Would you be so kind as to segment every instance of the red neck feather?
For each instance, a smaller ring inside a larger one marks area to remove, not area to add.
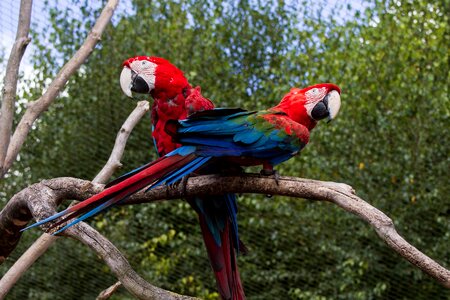
[[[303,125],[311,130],[316,126],[317,122],[311,118],[309,116],[304,105],[306,101],[305,95],[303,90],[296,88],[292,88],[290,92],[284,96],[280,103],[276,106],[272,108],[272,110],[281,111],[285,113],[294,121]]]

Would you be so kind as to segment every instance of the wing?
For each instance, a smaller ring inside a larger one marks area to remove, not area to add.
[[[238,109],[216,109],[208,111],[204,111],[178,123],[175,133],[172,126],[171,133],[176,141],[183,144],[196,146],[196,153],[200,155],[217,157],[224,156],[231,156],[248,157],[266,160],[276,164],[288,159],[299,152],[307,144],[309,137],[309,130],[301,124],[295,122],[283,113],[267,111],[257,112]]]

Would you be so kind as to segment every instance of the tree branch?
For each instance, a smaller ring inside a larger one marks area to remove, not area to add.
[[[149,109],[149,103],[146,101],[140,101],[132,112],[128,117],[117,134],[114,147],[108,161],[92,182],[95,183],[105,183],[110,177],[121,165],[120,161],[122,156],[129,136],[136,125]],[[9,291],[22,276],[40,256],[44,254],[47,250],[59,237],[43,233],[38,239],[37,239],[3,276],[0,280],[0,300],[2,292],[5,296]],[[0,264],[2,263],[2,259],[0,256]]]
[[[121,167],[122,165],[120,162],[128,139],[131,132],[135,126],[139,121],[149,110],[150,106],[148,101],[139,101],[137,106],[129,116],[122,126],[117,134],[114,147],[109,158],[107,162],[103,168],[94,179],[93,182],[100,183],[105,183],[112,175],[116,169]]]
[[[306,199],[331,202],[362,219],[374,228],[378,235],[392,249],[417,267],[434,278],[445,287],[450,288],[450,271],[446,269],[414,247],[398,234],[394,227],[392,220],[382,212],[355,195],[353,189],[345,184],[288,177],[281,177],[278,186],[272,178],[261,178],[257,175],[248,174],[237,177],[230,177],[214,175],[194,177],[190,178],[185,187],[180,183],[176,185],[158,187],[146,193],[140,192],[132,196],[125,204],[145,203],[165,199],[174,199],[198,195],[214,195],[232,192],[239,193],[256,193],[287,196]],[[20,235],[20,231],[32,217],[39,220],[55,213],[55,207],[64,199],[84,199],[100,191],[102,187],[83,180],[72,178],[56,178],[35,184],[15,195],[0,213],[0,256],[7,257],[14,247],[10,247],[4,251],[4,245],[15,245]],[[76,237],[75,233],[71,232],[71,237]],[[49,225],[44,225],[43,229],[47,229]],[[94,235],[99,234],[91,231]],[[89,244],[85,239],[83,242]]]
[[[14,43],[8,60],[2,93],[2,99],[0,115],[0,174],[6,173],[7,168],[4,167],[7,152],[11,137],[14,116],[16,92],[17,86],[20,63],[27,47],[31,40],[28,36],[29,35],[32,5],[32,0],[21,0],[18,24],[15,43]]]
[[[65,231],[64,235],[68,236],[80,241],[91,248],[93,250],[101,257],[124,286],[129,292],[139,299],[179,300],[186,299],[197,299],[197,298],[181,295],[168,291],[162,289],[152,285],[139,276],[132,268],[126,259],[112,243],[91,227],[84,223],[82,223],[78,226],[74,226]]]
[[[37,220],[56,212],[55,208],[65,199],[83,200],[101,191],[102,185],[92,183],[88,181],[72,178],[57,178],[50,180],[45,180],[39,183],[32,185],[18,193],[11,199],[0,213],[0,249],[2,257],[6,250],[10,252],[13,248],[7,247],[17,244],[18,238],[21,234],[20,229],[24,227],[28,221],[34,216]],[[139,299],[193,299],[193,298],[180,295],[157,288],[144,280],[133,270],[125,258],[113,244],[99,233],[86,224],[81,224],[64,231],[63,235],[71,237],[78,240],[87,245],[101,257],[128,291]],[[0,289],[0,298],[5,295],[3,289]],[[144,194],[140,193],[141,202]]]
[[[95,46],[99,41],[104,30],[110,21],[119,0],[109,0],[83,44],[70,60],[64,65],[50,85],[47,90],[38,100],[31,102],[15,130],[10,142],[4,164],[0,174],[0,177],[3,177],[12,165],[16,158],[30,130],[32,125],[35,121],[54,101],[67,82],[71,75],[75,73],[93,51]]]
[[[117,282],[101,292],[97,297],[96,300],[105,300],[109,299],[116,290],[122,286],[121,282],[119,281]]]

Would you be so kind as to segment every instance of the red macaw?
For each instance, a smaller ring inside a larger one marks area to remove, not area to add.
[[[165,130],[166,125],[169,120],[181,120],[195,112],[213,109],[214,105],[210,100],[202,96],[200,87],[192,88],[182,71],[163,58],[144,56],[138,56],[125,60],[120,78],[121,87],[125,94],[132,97],[132,92],[144,94],[150,93],[154,100],[152,110],[153,138],[158,152],[162,157],[180,146],[173,139]],[[238,250],[242,244],[239,240],[237,222],[237,207],[235,194],[227,194],[222,196],[208,197],[197,197],[188,199],[188,201],[198,214],[203,238],[216,279],[218,290],[223,299],[244,299],[245,297],[238,271],[234,248]]]
[[[172,137],[174,141],[182,146],[163,156],[155,161],[125,175],[102,192],[86,200],[55,215],[30,226],[33,227],[63,216],[61,221],[56,222],[54,226],[71,219],[78,218],[58,231],[59,232],[87,218],[120,201],[148,185],[152,188],[161,184],[170,184],[206,165],[218,161],[245,166],[262,164],[265,170],[273,170],[273,166],[278,164],[296,155],[309,142],[309,133],[315,126],[317,121],[325,118],[332,119],[337,115],[340,107],[340,90],[335,84],[321,84],[302,89],[292,89],[277,106],[262,112],[250,112],[239,109],[217,109],[195,113],[187,119],[182,121],[167,121],[163,130]],[[136,74],[131,73],[133,85],[129,88],[141,92],[145,86]],[[224,299],[240,299],[245,297],[231,293],[221,294]],[[229,261],[222,261],[222,268],[232,266]],[[228,241],[234,242],[228,236]],[[222,246],[226,243],[222,240]]]
[[[200,87],[192,88],[182,71],[165,59],[157,57],[143,56],[138,56],[126,60],[123,64],[123,69],[120,76],[120,84],[122,89],[127,96],[132,97],[132,92],[144,94],[150,94],[154,100],[151,111],[152,115],[153,132],[152,135],[155,141],[158,153],[162,155],[166,154],[179,147],[164,130],[165,125],[168,120],[182,120],[194,112],[213,109],[214,105],[210,100],[202,96]]]

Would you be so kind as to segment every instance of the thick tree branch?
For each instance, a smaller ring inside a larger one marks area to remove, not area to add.
[[[102,185],[97,184],[93,184],[88,181],[72,178],[58,178],[50,180],[45,180],[39,183],[33,185],[23,190],[14,196],[0,213],[0,251],[4,254],[4,250],[11,251],[11,246],[17,244],[18,238],[21,234],[19,230],[25,226],[28,221],[34,216],[38,219],[47,216],[56,212],[55,208],[59,205],[61,201],[66,199],[81,200],[85,199],[102,190]],[[179,295],[153,286],[141,278],[131,267],[125,258],[115,246],[100,234],[86,224],[82,223],[64,232],[64,235],[74,238],[87,245],[99,255],[111,269],[111,270],[122,283],[127,290],[139,299],[193,299],[193,298]],[[5,294],[2,288],[0,288],[0,298],[2,298]],[[142,202],[144,197],[141,192],[139,197]]]
[[[92,182],[95,183],[105,183],[110,177],[121,165],[120,161],[122,157],[128,138],[135,126],[149,109],[149,103],[146,101],[140,101],[132,112],[128,117],[117,134],[114,147],[108,161]],[[15,263],[0,280],[0,300],[1,298],[1,294],[6,295],[8,292],[37,259],[46,252],[49,247],[59,238],[45,233],[37,239]],[[0,265],[2,261],[0,257]]]
[[[104,30],[110,21],[115,9],[118,4],[118,0],[109,0],[83,44],[70,60],[64,65],[50,85],[47,90],[38,100],[31,102],[15,130],[10,142],[4,164],[0,174],[2,178],[15,160],[30,130],[32,125],[39,116],[52,104],[67,82],[71,75],[75,73],[93,51],[95,46],[99,41]]]
[[[344,184],[289,177],[281,177],[278,186],[272,178],[261,178],[256,175],[248,174],[237,177],[228,177],[213,175],[189,178],[186,186],[178,185],[167,187],[159,187],[147,193],[140,192],[131,197],[125,204],[144,203],[157,200],[182,198],[188,196],[221,194],[230,192],[243,193],[256,193],[287,196],[306,199],[331,202],[362,219],[371,225],[388,246],[421,270],[433,277],[445,287],[450,288],[450,271],[446,269],[414,247],[398,234],[394,227],[392,220],[380,211],[355,195],[353,190],[349,185]],[[55,211],[55,207],[64,199],[85,199],[101,190],[101,186],[83,180],[72,178],[57,178],[35,184],[15,195],[0,213],[0,256],[6,257],[13,249],[20,235],[19,231],[33,216],[38,220],[52,215]],[[9,245],[9,248],[4,251],[4,247]],[[75,233],[71,233],[74,238]]]
[[[12,132],[13,123],[15,108],[15,101],[20,63],[27,47],[31,40],[28,36],[29,35],[32,5],[32,0],[21,0],[18,25],[15,43],[14,43],[8,60],[2,93],[2,97],[0,115],[0,174],[6,173],[6,169],[4,165],[9,144]]]
[[[139,299],[179,300],[196,299],[197,298],[180,295],[154,286],[147,282],[134,271],[126,259],[112,243],[91,227],[84,223],[82,223],[78,226],[74,226],[65,231],[64,235],[68,236],[80,241],[88,246],[98,254],[110,268],[111,270],[129,292]]]

